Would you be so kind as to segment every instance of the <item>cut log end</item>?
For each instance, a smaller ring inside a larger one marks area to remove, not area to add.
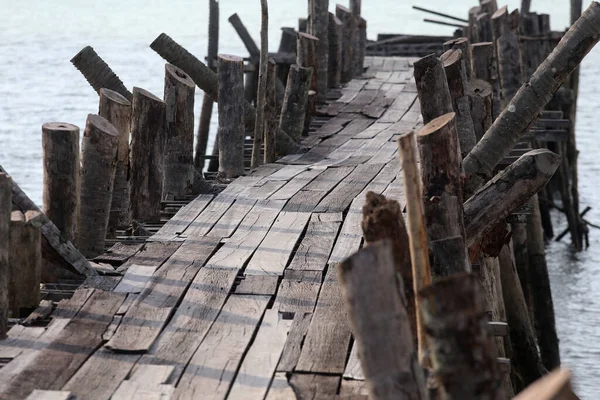
[[[49,132],[78,132],[79,128],[75,125],[67,123],[61,122],[49,122],[44,124],[43,124],[42,128],[43,132],[47,134]]]
[[[424,137],[439,131],[443,127],[454,120],[456,114],[452,112],[453,113],[448,113],[441,116],[431,121],[427,125],[417,132],[417,137]]]
[[[96,114],[89,114],[87,120],[87,124],[95,129],[86,129],[83,136],[87,136],[91,132],[100,132],[104,134],[116,137],[120,136],[117,129],[104,118]]]
[[[75,64],[80,60],[92,55],[97,58],[97,54],[91,46],[86,46],[76,54],[70,61],[71,63]]]
[[[106,88],[102,88],[101,90],[100,88],[100,96],[108,99],[111,101],[123,106],[131,106],[131,102],[126,98],[117,92]]]
[[[443,63],[444,67],[446,68],[461,61],[462,57],[462,51],[459,49],[452,49],[443,53],[440,59]]]
[[[163,100],[146,90],[138,87],[134,87],[133,89],[133,93],[134,97],[136,96],[140,96],[145,97],[150,100],[156,101],[162,103],[163,103]]]
[[[571,393],[571,374],[569,370],[560,369],[551,373],[540,379],[531,385],[514,398],[514,400],[550,400],[573,399],[577,398]]]
[[[414,66],[415,70],[424,70],[428,68],[437,64],[438,60],[436,54],[432,54],[425,56],[414,62]]]
[[[229,54],[220,54],[219,53],[218,58],[223,60],[225,61],[238,63],[242,62],[243,64],[243,58],[241,57]]]
[[[483,80],[479,79],[474,79],[469,81],[467,85],[467,92],[466,94],[470,96],[474,96],[487,97],[492,95],[492,86],[487,82]]]
[[[543,174],[548,176],[552,176],[556,170],[561,160],[561,156],[547,149],[536,149],[524,154],[522,157],[534,157],[535,161],[536,169]]]
[[[191,88],[195,88],[195,84],[191,77],[182,70],[176,66],[169,64],[165,64],[165,74],[170,76],[175,79],[179,82]]]
[[[316,36],[303,32],[299,32],[298,35],[299,37],[304,38],[308,40],[319,41],[319,37],[318,39]]]
[[[500,8],[495,12],[494,13],[491,18],[494,20],[496,19],[509,17],[508,16],[508,6],[504,6]]]

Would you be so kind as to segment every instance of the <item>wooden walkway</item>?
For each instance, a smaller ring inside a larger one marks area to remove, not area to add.
[[[102,258],[118,269],[88,280],[70,299],[61,301],[47,327],[16,325],[11,331],[9,340],[0,343],[0,399],[26,399],[34,389],[66,392],[51,398],[103,399],[285,399],[302,398],[311,399],[344,398],[366,394],[334,266],[362,246],[362,208],[367,191],[382,193],[403,203],[403,189],[395,137],[422,124],[410,58],[368,58],[364,76],[347,84],[338,100],[319,110],[331,118],[304,141],[310,150],[304,154],[288,156],[234,181],[218,196],[202,195],[184,207],[144,244],[121,244]],[[46,399],[41,391],[29,398]]]

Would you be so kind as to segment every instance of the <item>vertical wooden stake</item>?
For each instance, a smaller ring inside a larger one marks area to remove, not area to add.
[[[261,43],[259,69],[259,80],[256,103],[257,113],[254,132],[253,145],[251,159],[251,169],[258,168],[262,162],[263,158],[261,153],[264,140],[264,132],[266,123],[265,118],[266,97],[268,73],[268,0],[261,0]]]
[[[267,86],[265,112],[265,121],[264,136],[265,140],[264,149],[264,163],[271,163],[275,162],[277,158],[276,145],[276,139],[279,122],[277,112],[277,104],[276,83],[277,77],[276,68],[276,64],[273,59],[269,59],[267,77]]]
[[[422,58],[414,63],[414,76],[417,88],[423,119],[425,124],[442,115],[453,112],[452,99],[450,95],[446,74],[442,62],[433,54]]]
[[[76,236],[79,205],[80,139],[79,130],[77,126],[65,123],[47,123],[42,126],[42,139],[44,174],[43,205],[43,212],[63,234],[67,240],[74,241]]]
[[[108,224],[117,159],[117,151],[119,143],[119,131],[105,119],[97,115],[89,114],[87,120],[82,143],[81,198],[79,225],[79,249],[87,258],[93,258],[103,253]]]
[[[351,15],[350,29],[351,39],[351,51],[350,55],[351,63],[351,67],[354,72],[354,76],[360,76],[362,73],[362,66],[360,63],[360,34],[361,12],[361,0],[350,0],[349,8]],[[366,23],[365,28],[366,30]]]
[[[9,260],[9,249],[10,243],[8,239],[9,235],[12,207],[12,179],[6,174],[0,172],[0,237],[4,239],[0,241],[0,340],[4,340],[7,336],[8,326],[9,294],[10,269]]]
[[[328,84],[328,88],[337,88],[341,83],[342,58],[343,46],[343,24],[340,19],[336,17],[333,13],[329,13],[329,23],[328,27],[329,35],[328,42],[329,40],[329,53]]]
[[[492,116],[494,120],[501,112],[501,89],[497,71],[497,65],[495,57],[495,44],[492,42],[483,42],[475,44],[471,45],[472,57],[472,66],[475,78],[483,80],[489,83],[492,87],[492,96],[493,101],[492,106]]]
[[[465,36],[460,38],[453,39],[443,44],[445,51],[456,49],[460,50],[463,58],[462,62],[465,68],[466,77],[470,80],[473,74],[472,69],[471,54],[469,41]]]
[[[470,112],[476,137],[476,141],[479,141],[492,124],[493,113],[493,99],[492,86],[486,81],[479,79],[473,79],[467,83],[466,93],[470,100]]]
[[[408,230],[414,281],[414,293],[418,292],[431,284],[431,270],[429,261],[428,246],[422,198],[421,179],[416,154],[415,132],[411,132],[402,136],[398,140],[399,150],[401,158],[407,202]],[[418,347],[419,361],[423,367],[430,367],[430,362],[424,328],[422,322],[419,301],[416,297]]]
[[[318,91],[317,80],[318,61],[316,55],[316,47],[319,43],[319,39],[309,34],[300,32],[298,35],[297,54],[296,64],[303,67],[312,68],[313,72],[310,86],[310,90]]]
[[[229,21],[235,29],[246,48],[250,56],[250,62],[255,68],[255,70],[246,74],[245,99],[250,103],[256,100],[256,96],[258,88],[260,56],[260,50],[243,23],[237,13],[230,16]]]
[[[309,16],[308,33],[319,39],[318,43],[316,43],[316,51],[317,67],[316,71],[317,103],[324,103],[327,97],[328,81],[329,57],[330,48],[329,41],[329,15],[328,11],[329,5],[329,0],[308,0]]]
[[[354,76],[354,73],[352,61],[352,15],[349,9],[337,3],[336,8],[336,15],[343,24],[342,58],[341,83],[346,83],[352,80]]]
[[[299,141],[303,131],[305,118],[307,113],[308,95],[313,77],[313,72],[312,68],[306,68],[296,65],[292,65],[289,73],[279,125],[279,129],[284,132],[296,141]]]

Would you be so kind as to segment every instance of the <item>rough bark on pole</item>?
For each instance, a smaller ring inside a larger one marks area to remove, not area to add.
[[[353,333],[370,398],[375,400],[384,399],[426,399],[423,372],[417,362],[406,305],[402,290],[398,291],[398,286],[403,287],[402,278],[396,275],[393,245],[390,240],[371,244],[338,265],[338,273],[345,300]],[[401,285],[396,284],[397,278]]]
[[[560,366],[559,340],[557,335],[553,302],[552,294],[547,265],[543,230],[541,223],[541,217],[537,195],[532,198],[534,208],[531,220],[527,223],[529,270],[530,293],[533,305],[535,328],[543,364],[548,370],[552,370]]]
[[[401,136],[398,140],[399,151],[401,159],[407,203],[408,229],[411,259],[414,279],[413,284],[415,294],[431,284],[431,270],[429,261],[428,244],[422,198],[421,178],[417,161],[415,133],[411,132]],[[424,327],[418,311],[417,313],[417,328],[419,361],[423,367],[429,367],[430,363]],[[420,310],[418,298],[415,297],[416,309]]]
[[[437,118],[429,123],[417,133],[420,155],[421,174],[423,185],[422,195],[429,242],[429,257],[432,275],[434,280],[448,276],[455,273],[470,272],[470,266],[464,240],[465,231],[464,226],[460,162],[456,124],[456,116],[453,112]]]
[[[327,97],[328,81],[329,57],[330,48],[329,47],[329,32],[328,28],[329,24],[329,0],[308,0],[309,18],[308,33],[319,39],[316,45],[316,49],[317,67],[316,72],[317,102],[324,103]]]
[[[501,90],[500,83],[497,72],[497,65],[495,57],[495,45],[491,42],[485,42],[481,43],[478,43],[471,46],[474,77],[488,82],[492,87],[492,116],[494,121],[499,116],[502,110],[501,107]]]
[[[13,318],[20,318],[20,309],[33,309],[38,307],[40,300],[40,287],[42,267],[41,242],[41,225],[39,217],[42,213],[35,211],[30,211],[24,214],[20,211],[13,211],[11,218],[10,239],[10,276],[9,301],[10,307],[13,311]]]
[[[530,14],[531,0],[521,0],[521,6],[520,11],[521,9],[521,14]]]
[[[519,41],[519,37],[516,28],[512,27],[510,20],[513,16],[509,16],[505,6],[492,16],[492,24],[498,26],[493,30],[501,34],[495,39],[498,68],[498,72],[502,93],[501,106],[505,108],[519,89],[523,79]]]
[[[496,359],[493,340],[488,333],[484,303],[477,278],[471,274],[463,273],[439,281],[419,292],[423,323],[426,328],[429,348],[434,374],[441,384],[446,399],[477,400],[495,400],[501,398],[500,376]]]
[[[482,13],[477,15],[475,19],[475,25],[478,32],[478,42],[489,42],[493,40],[491,18],[491,14],[487,13]]]
[[[277,106],[276,83],[277,78],[276,71],[276,64],[273,59],[269,59],[267,75],[267,85],[265,111],[264,144],[264,163],[272,163],[276,161],[277,157],[276,146],[277,134],[279,122],[277,111]]]
[[[12,203],[12,180],[6,173],[0,173],[0,237],[5,238],[0,241],[0,340],[6,339],[7,335],[8,327],[9,297],[10,277],[10,266],[9,261],[10,243],[7,239],[9,235],[11,221]]]
[[[504,246],[499,255],[503,295],[505,303],[511,343],[513,350],[512,365],[514,366],[516,374],[522,379],[524,386],[528,386],[536,380],[543,376],[546,372],[539,355],[528,312],[514,262],[512,251],[510,246]]]
[[[452,99],[450,95],[446,74],[442,62],[433,53],[414,62],[414,75],[421,107],[421,113],[425,124],[442,115],[453,112]]]
[[[266,98],[268,73],[268,0],[261,0],[261,46],[260,51],[259,74],[258,87],[256,100],[257,110],[257,115],[255,125],[252,151],[251,158],[251,169],[258,168],[261,164],[264,158],[262,151],[264,140],[264,134],[266,122],[265,119],[265,108],[267,100]]]
[[[79,128],[75,125],[64,123],[47,123],[42,126],[42,139],[44,174],[43,201],[43,211],[63,234],[67,240],[74,241],[76,236],[79,202],[79,189],[80,149]]]
[[[132,97],[132,93],[126,88],[120,79],[111,69],[108,65],[94,50],[91,46],[86,46],[71,59],[71,63],[83,74],[85,78],[95,91],[99,93],[101,88],[107,88],[117,92],[126,98],[131,101]]]
[[[496,11],[498,10],[497,0],[480,0],[481,13],[482,12],[493,14]]]
[[[244,143],[245,135],[243,123],[243,58],[231,55],[219,55],[219,133],[219,179],[232,179],[244,174]],[[254,134],[261,134],[259,131]]]
[[[477,141],[470,109],[470,100],[466,93],[467,87],[467,79],[464,68],[463,55],[461,49],[452,49],[445,52],[440,58],[443,63],[446,74],[449,89],[452,100],[454,112],[456,113],[456,128],[460,145],[460,151],[461,157],[465,157],[475,145]]]
[[[341,83],[343,40],[343,24],[341,20],[332,13],[329,13],[329,23],[328,27],[329,37],[329,52],[328,85],[329,88],[337,88]]]
[[[464,37],[453,39],[443,44],[445,53],[450,50],[457,49],[461,51],[462,57],[461,61],[463,64],[465,69],[466,77],[470,80],[473,74],[472,71],[472,66],[470,46],[468,38]]]
[[[116,92],[104,88],[100,90],[99,115],[104,118],[116,128],[119,134],[119,141],[117,155],[117,162],[115,174],[107,235],[109,237],[115,237],[117,229],[129,227],[129,148],[131,125],[131,102]]]
[[[600,3],[593,2],[580,18],[563,37],[552,53],[540,66],[526,84],[522,86],[509,105],[486,133],[479,143],[463,161],[463,167],[470,186],[478,186],[483,181],[491,176],[494,168],[514,146],[538,116],[540,112],[569,75],[581,62],[584,57],[595,45],[600,39]]]
[[[98,115],[89,114],[87,120],[82,142],[81,197],[78,239],[79,249],[86,257],[92,258],[104,253],[104,248],[108,224],[117,159],[117,152],[119,144],[119,131],[104,118]]]
[[[341,83],[346,83],[352,80],[354,76],[354,71],[352,68],[352,32],[351,28],[352,20],[352,15],[349,9],[337,3],[336,8],[336,15],[343,24],[342,68],[341,73]]]
[[[568,370],[559,369],[548,374],[532,384],[516,396],[513,400],[576,400],[579,398],[573,393],[573,389],[571,383],[571,374]]]
[[[417,342],[417,333],[415,299],[413,274],[410,256],[409,240],[400,204],[394,200],[388,200],[385,196],[371,192],[367,192],[365,204],[362,209],[363,219],[361,224],[364,238],[368,245],[383,240],[390,240],[392,247],[396,272],[401,276],[403,283],[403,292],[402,297],[404,301],[415,346]]]
[[[251,103],[256,100],[256,96],[259,84],[260,49],[252,38],[245,26],[241,20],[237,13],[236,13],[229,17],[229,22],[230,22],[240,37],[250,56],[250,63],[255,66],[255,71],[249,72],[246,75],[245,98],[249,103]]]
[[[160,205],[162,198],[162,189],[164,173],[163,164],[164,128],[166,105],[161,99],[145,90],[140,88],[133,88],[131,140],[130,151],[130,218],[139,222],[160,222]]]
[[[307,113],[308,95],[309,90],[313,76],[313,72],[312,68],[307,68],[297,65],[292,65],[289,73],[279,125],[279,129],[291,138],[296,141],[300,140],[304,127],[304,121]]]
[[[479,141],[492,124],[493,113],[493,97],[492,86],[486,81],[479,79],[473,79],[467,83],[466,93],[470,100],[470,112],[476,137],[476,141]]]
[[[164,97],[165,107],[165,125],[164,174],[162,195],[163,199],[172,199],[181,196],[193,194],[194,176],[193,154],[194,128],[194,103],[195,85],[192,79],[180,69],[167,63],[165,69]]]
[[[560,157],[547,149],[538,149],[526,153],[506,169],[497,175],[465,202],[464,209],[466,236],[467,246],[471,246],[520,206],[526,202],[546,184],[553,175],[560,163]]]

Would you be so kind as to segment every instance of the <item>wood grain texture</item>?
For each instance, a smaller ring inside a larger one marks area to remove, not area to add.
[[[280,359],[276,370],[279,372],[287,372],[291,373],[295,368],[299,359],[303,342],[312,318],[312,313],[295,312],[294,318]]]
[[[277,290],[279,281],[278,276],[268,275],[258,275],[254,276],[245,276],[244,278],[235,289],[235,294],[275,296]]]
[[[340,376],[334,376],[315,374],[294,373],[290,379],[289,383],[297,397],[295,398],[306,399],[313,399],[330,398],[335,396],[340,382]]]
[[[297,271],[287,270],[284,278],[279,286],[278,293],[273,308],[283,312],[294,313],[313,312],[321,286],[322,278],[322,271]]]
[[[303,239],[300,243],[292,260],[288,267],[289,270],[324,271],[339,230],[343,220],[342,213],[334,213],[322,214],[314,213],[311,217]]]
[[[284,211],[311,212],[325,196],[347,176],[353,171],[354,167],[342,167],[338,168],[328,168],[315,179],[307,185],[292,197],[285,206]]]
[[[227,210],[206,235],[207,236],[213,237],[221,239],[230,237],[236,230],[243,219],[254,206],[258,200],[241,198],[237,198],[231,207]]]
[[[113,291],[119,293],[140,293],[151,279],[154,273],[158,268],[158,266],[146,266],[134,264],[129,267],[125,275]]]
[[[66,391],[56,391],[38,390],[34,390],[27,398],[27,400],[67,400],[72,399],[70,392]]]
[[[182,208],[160,228],[156,234],[149,238],[149,241],[162,241],[177,240],[178,236],[183,233],[202,211],[209,205],[213,198],[213,195],[201,195]]]

